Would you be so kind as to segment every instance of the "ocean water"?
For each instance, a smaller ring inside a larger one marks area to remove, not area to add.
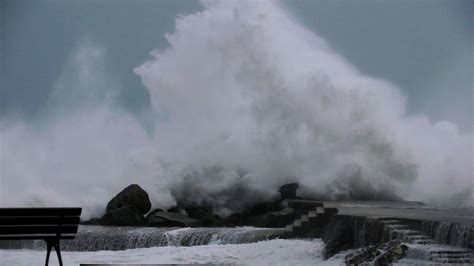
[[[245,244],[231,244],[223,245],[215,244],[185,247],[181,246],[170,246],[132,249],[116,251],[74,252],[66,251],[62,253],[64,265],[95,264],[161,264],[165,263],[174,264],[234,264],[257,265],[339,265],[343,264],[342,260],[335,260],[323,261],[322,256],[324,244],[320,239],[304,240],[291,240],[276,239]],[[0,265],[39,265],[43,263],[46,255],[44,250],[0,250]],[[58,259],[52,254],[50,261],[51,265],[55,265]]]

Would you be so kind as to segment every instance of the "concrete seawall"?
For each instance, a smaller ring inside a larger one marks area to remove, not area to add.
[[[411,249],[426,249],[435,246],[439,249],[429,251],[425,259],[433,261],[451,263],[471,263],[474,250],[474,211],[470,209],[447,209],[430,207],[416,202],[323,202],[324,210],[339,210],[336,215],[334,211],[325,215],[321,215],[308,226],[299,229],[292,237],[321,237],[326,244],[325,255],[326,259],[344,250],[354,249],[377,245],[394,241],[412,245]],[[452,251],[451,247],[458,249]]]

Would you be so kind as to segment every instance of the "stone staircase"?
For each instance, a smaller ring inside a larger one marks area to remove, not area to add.
[[[319,219],[318,214],[320,216],[324,215],[324,208],[322,207],[316,207],[314,210],[308,211],[308,213],[304,215],[297,219],[295,219],[293,223],[286,226],[286,230],[290,232],[298,232],[298,233],[314,225],[317,225]]]
[[[458,250],[436,250],[430,251],[430,260],[434,262],[442,263],[457,264],[470,264],[474,262],[472,259],[472,255],[468,250],[460,249]]]
[[[399,240],[410,245],[409,252],[413,258],[421,258],[429,260],[435,263],[452,264],[470,264],[474,262],[472,257],[473,255],[471,250],[463,248],[456,248],[446,245],[437,245],[433,239],[419,231],[411,229],[402,222],[403,221],[392,219],[387,220],[380,220],[380,222],[384,224],[384,234],[389,236],[389,240]]]
[[[296,210],[296,213],[301,213],[302,208],[305,214],[300,215],[299,218],[295,219],[292,224],[286,226],[285,230],[295,237],[319,237],[322,233],[324,228],[327,224],[329,222],[330,216],[337,213],[337,209],[333,208],[324,208],[323,204],[319,202],[303,201],[294,201],[287,204]]]
[[[389,235],[389,240],[400,240],[406,243],[417,244],[433,244],[435,241],[428,236],[419,231],[410,229],[408,226],[404,225],[402,221],[398,220],[381,220],[380,222],[384,224],[384,229],[385,233]]]

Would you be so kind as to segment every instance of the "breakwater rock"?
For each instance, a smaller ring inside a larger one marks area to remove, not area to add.
[[[403,244],[399,241],[390,241],[390,242],[374,245],[368,246],[357,250],[351,253],[345,257],[345,261],[346,265],[359,265],[363,264],[380,265],[388,265],[398,261],[406,257],[408,252],[408,245]]]
[[[152,205],[149,199],[147,192],[137,184],[130,185],[122,190],[108,202],[105,214],[101,217],[82,222],[82,224],[91,225],[139,226],[162,227],[224,227],[247,226],[275,228],[280,228],[287,225],[307,211],[300,208],[292,208],[284,205],[287,199],[297,197],[298,183],[283,184],[279,190],[280,196],[268,201],[257,202],[238,213],[234,213],[226,217],[221,217],[215,213],[212,205],[201,204],[197,204],[189,202],[179,202],[174,206],[165,211],[160,209],[155,209],[150,212]]]

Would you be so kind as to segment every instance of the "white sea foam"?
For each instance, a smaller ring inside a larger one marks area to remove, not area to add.
[[[211,202],[224,214],[257,199],[271,196],[284,181],[300,181],[304,191],[330,197],[391,197],[395,195],[406,199],[437,202],[454,205],[472,205],[473,153],[473,134],[459,131],[456,125],[447,121],[431,122],[427,116],[408,116],[405,112],[405,100],[398,88],[385,81],[365,76],[330,48],[325,40],[293,20],[276,1],[205,1],[205,11],[177,18],[175,32],[167,35],[170,47],[152,52],[153,58],[135,69],[150,93],[155,114],[154,132],[146,132],[134,118],[109,104],[108,90],[116,84],[100,64],[106,49],[95,48],[91,43],[80,47],[58,81],[56,92],[51,97],[50,116],[40,123],[30,124],[14,121],[0,121],[1,206],[79,205],[84,207],[85,218],[102,214],[107,201],[125,186],[137,182],[147,190],[155,207],[167,207],[182,199]]]
[[[271,240],[248,244],[212,245],[185,247],[177,247],[169,246],[165,247],[134,249],[119,251],[77,252],[61,252],[65,265],[77,265],[81,263],[98,264],[112,263],[129,264],[148,264],[153,263],[160,264],[164,263],[187,264],[193,263],[259,265],[337,265],[342,263],[338,261],[323,262],[322,257],[322,252],[324,244],[321,240]],[[0,250],[0,264],[5,265],[37,265],[45,260],[45,251],[21,250]],[[56,257],[52,253],[50,265],[56,263]]]

